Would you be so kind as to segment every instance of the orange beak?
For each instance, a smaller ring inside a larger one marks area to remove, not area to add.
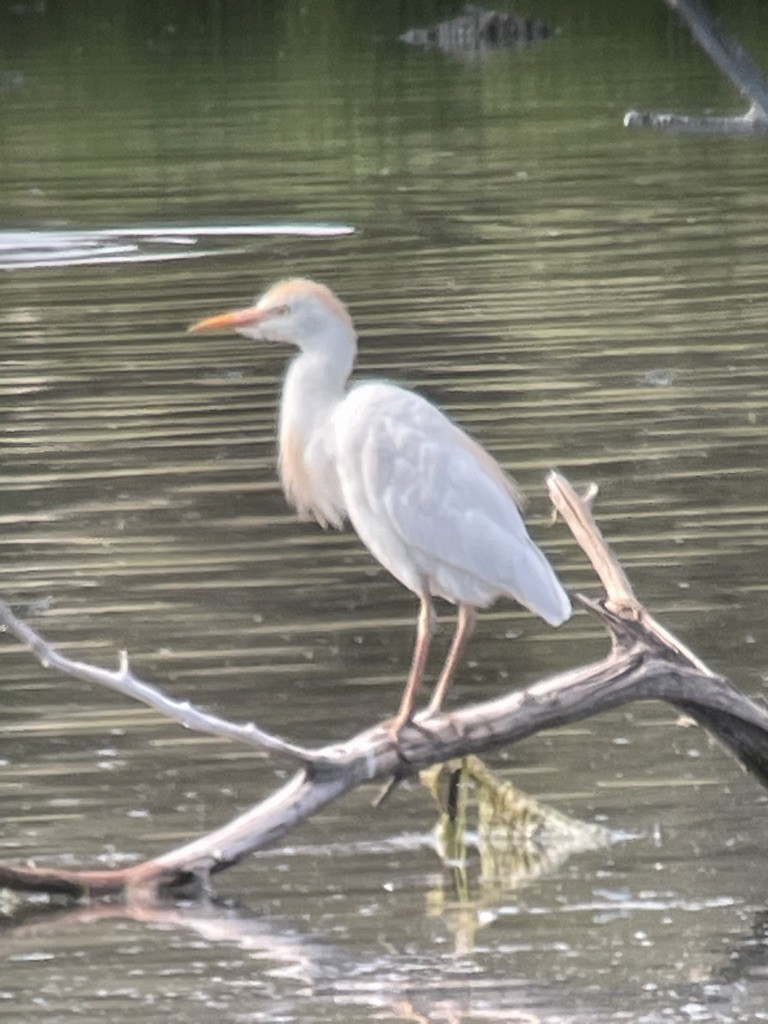
[[[187,333],[233,329],[242,326],[256,324],[264,317],[265,311],[254,306],[209,317],[193,324],[187,329]]]

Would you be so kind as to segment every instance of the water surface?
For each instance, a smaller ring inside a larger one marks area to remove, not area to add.
[[[598,481],[600,521],[646,604],[703,658],[755,695],[766,688],[766,274],[768,235],[765,141],[628,133],[620,124],[626,108],[738,111],[740,102],[660,5],[549,4],[532,11],[563,30],[535,47],[472,64],[397,43],[404,30],[456,12],[445,4],[373,5],[170,5],[108,21],[79,3],[21,17],[4,8],[0,201],[0,463],[3,594],[64,650],[107,664],[125,647],[141,673],[225,716],[256,719],[303,744],[345,736],[395,709],[410,652],[415,601],[375,565],[350,532],[325,534],[289,514],[274,475],[274,421],[282,358],[236,337],[184,335],[193,319],[243,302],[286,273],[325,279],[347,300],[361,332],[359,375],[394,377],[441,403],[493,451],[529,494],[531,527],[569,586],[596,592],[590,568],[561,525],[549,529],[542,477],[556,465],[577,484]],[[31,920],[1,938],[0,1013],[4,1019],[192,1021],[413,1019],[592,1021],[764,1020],[766,1002],[764,795],[701,731],[680,729],[672,710],[648,703],[527,741],[493,760],[529,791],[624,838],[515,888],[472,882],[471,899],[460,898],[431,843],[432,805],[415,784],[374,812],[367,790],[325,810],[280,847],[219,878],[231,906],[178,908],[142,921],[111,914]],[[224,820],[277,785],[285,773],[255,752],[182,732],[146,709],[49,674],[8,639],[2,647],[0,842],[3,857],[108,865],[154,854]],[[599,656],[606,647],[598,629],[581,615],[557,632],[507,604],[485,613],[453,699],[476,699]],[[744,5],[731,23],[760,55],[768,30],[758,3]]]

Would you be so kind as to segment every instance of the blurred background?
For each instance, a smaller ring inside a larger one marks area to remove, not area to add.
[[[496,455],[528,494],[531,528],[568,586],[597,594],[596,580],[562,524],[550,527],[543,478],[556,465],[576,484],[599,483],[598,518],[646,605],[708,663],[757,696],[768,681],[765,268],[768,263],[768,165],[765,140],[625,130],[627,109],[739,115],[747,106],[661,2],[535,0],[501,10],[534,19],[529,43],[469,55],[405,43],[400,36],[462,15],[454,2],[2,0],[0,8],[0,547],[4,597],[65,652],[108,665],[126,647],[142,675],[222,715],[260,723],[304,744],[340,739],[395,710],[410,654],[416,603],[346,532],[326,534],[293,518],[276,483],[274,429],[282,356],[234,336],[185,336],[192,320],[248,301],[282,275],[304,274],[328,282],[349,305],[360,333],[359,375],[398,379],[442,405]],[[736,1021],[766,1019],[765,797],[701,731],[680,729],[671,708],[638,704],[508,749],[491,762],[530,792],[613,832],[613,846],[575,857],[535,879],[489,883],[471,863],[469,891],[460,891],[432,848],[433,807],[415,783],[375,812],[363,789],[218,882],[231,903],[154,920],[66,920],[7,930],[1,937],[0,1018],[97,1021],[334,1020]],[[0,676],[0,855],[87,866],[145,858],[223,821],[278,785],[286,773],[254,752],[186,733],[140,706],[48,673],[6,638]],[[452,700],[477,700],[603,655],[607,641],[583,614],[557,631],[507,603],[484,613]],[[710,5],[768,73],[768,19],[762,0]]]

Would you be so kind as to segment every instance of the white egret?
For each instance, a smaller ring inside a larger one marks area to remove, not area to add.
[[[510,597],[556,627],[569,618],[572,605],[548,561],[526,532],[516,486],[489,453],[429,401],[410,390],[382,381],[348,384],[356,356],[356,331],[347,309],[328,287],[301,277],[276,283],[253,306],[205,319],[188,328],[193,332],[231,328],[253,340],[285,343],[299,350],[287,368],[279,410],[279,472],[286,498],[301,516],[339,529],[347,518],[370,553],[420,600],[415,646],[406,685],[392,727],[396,733],[410,720],[435,627],[434,595],[459,606],[455,633],[426,714],[438,711],[475,625],[477,608],[485,608],[502,595]]]

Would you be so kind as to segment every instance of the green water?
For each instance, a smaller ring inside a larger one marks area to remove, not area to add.
[[[186,337],[189,322],[247,300],[286,273],[322,278],[348,302],[361,334],[359,375],[397,378],[445,406],[513,472],[530,498],[531,527],[569,586],[597,592],[590,569],[562,526],[548,527],[543,475],[556,465],[576,483],[599,482],[599,520],[646,604],[704,659],[756,695],[765,691],[768,554],[766,466],[768,196],[765,141],[627,132],[621,122],[627,108],[738,113],[744,105],[660,4],[542,2],[527,10],[561,28],[556,39],[474,63],[404,46],[400,33],[456,13],[447,3],[65,3],[0,9],[0,538],[4,596],[65,650],[106,664],[127,647],[139,672],[225,716],[256,719],[298,742],[331,742],[395,710],[408,665],[415,601],[375,564],[350,532],[325,534],[291,516],[275,479],[274,422],[282,359],[235,336]],[[178,908],[137,921],[114,911],[32,921],[0,935],[0,1020],[193,1021],[525,1020],[560,1021],[762,1020],[766,1009],[764,795],[726,755],[660,705],[638,705],[513,747],[493,763],[563,810],[610,827],[626,841],[575,858],[518,888],[475,886],[462,903],[432,848],[430,799],[414,784],[374,812],[367,790],[329,808],[276,849],[219,878],[233,907]],[[8,639],[0,652],[0,856],[87,866],[150,856],[220,823],[276,786],[284,773],[251,751],[185,733],[145,709],[47,673]],[[477,699],[601,655],[605,641],[582,615],[557,632],[503,602],[482,617],[453,700]],[[768,20],[757,0],[727,15],[758,61],[768,48]]]

